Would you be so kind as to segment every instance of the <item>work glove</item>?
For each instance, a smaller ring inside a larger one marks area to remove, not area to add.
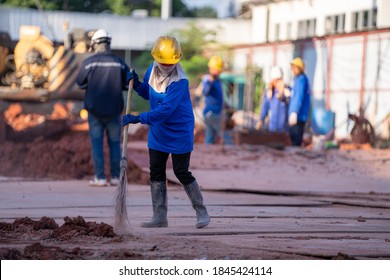
[[[140,121],[140,116],[136,116],[129,114],[127,114],[122,117],[122,126],[128,125],[129,123],[136,124],[134,123],[139,123]]]
[[[297,113],[296,112],[292,112],[289,116],[288,122],[290,126],[292,126],[296,125],[298,121],[297,117]]]
[[[129,82],[132,78],[133,80],[133,87],[136,88],[141,84],[139,80],[138,74],[136,73],[134,69],[131,69],[128,73],[127,71],[126,83],[129,84]]]

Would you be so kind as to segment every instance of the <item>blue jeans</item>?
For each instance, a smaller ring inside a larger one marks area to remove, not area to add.
[[[93,165],[94,163],[95,176],[99,179],[104,179],[106,178],[104,170],[104,154],[103,150],[104,134],[106,130],[107,136],[109,149],[110,159],[110,164],[111,178],[119,178],[120,166],[120,156],[121,158],[120,146],[121,128],[120,115],[116,116],[112,118],[99,118],[89,113],[88,115],[89,133],[91,144]]]
[[[205,129],[205,143],[208,144],[215,144],[220,139],[221,135],[221,114],[217,114],[212,112],[213,111],[210,111],[205,114],[204,113]]]

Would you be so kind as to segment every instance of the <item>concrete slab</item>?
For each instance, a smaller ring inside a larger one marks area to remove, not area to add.
[[[148,186],[128,184],[129,199],[127,205],[130,223],[130,230],[133,235],[148,239],[160,238],[170,240],[174,238],[187,242],[192,239],[198,242],[213,242],[219,246],[230,246],[242,257],[249,252],[251,257],[261,258],[265,256],[271,258],[325,259],[334,257],[341,253],[355,258],[370,259],[390,259],[390,206],[388,202],[385,208],[369,207],[359,207],[332,203],[331,197],[325,202],[318,201],[309,196],[291,197],[287,196],[261,195],[250,193],[216,192],[204,190],[204,195],[212,220],[209,226],[201,230],[194,229],[195,215],[183,190],[178,186],[169,186],[169,228],[155,229],[140,228],[140,224],[151,217],[151,204]],[[101,188],[88,186],[87,181],[24,181],[2,180],[0,184],[0,222],[10,222],[19,217],[29,217],[36,220],[44,216],[54,217],[59,224],[63,223],[63,217],[68,216],[73,217],[82,216],[87,220],[113,224],[116,187]],[[239,257],[230,252],[228,258]],[[23,247],[26,243],[17,245]],[[125,242],[122,246],[127,247]]]

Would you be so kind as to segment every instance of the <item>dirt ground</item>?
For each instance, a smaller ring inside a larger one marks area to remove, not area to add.
[[[221,212],[221,207],[242,209],[248,203],[246,198],[233,200],[229,197],[223,204],[218,199],[225,192],[236,192],[240,189],[244,193],[272,194],[269,201],[280,196],[284,203],[278,201],[275,205],[283,204],[275,216],[279,216],[286,202],[282,199],[290,199],[295,195],[303,199],[300,195],[307,189],[311,196],[308,205],[332,201],[336,199],[338,205],[352,205],[356,207],[365,197],[359,192],[355,193],[354,188],[360,185],[372,188],[371,197],[363,202],[364,209],[371,207],[388,210],[387,196],[380,198],[380,191],[386,189],[390,180],[388,170],[390,159],[390,150],[377,150],[366,146],[344,145],[341,149],[320,153],[307,149],[280,151],[260,146],[229,147],[197,145],[192,157],[191,168],[204,186],[215,193],[208,194],[214,199],[210,206],[215,225],[219,230],[211,228],[208,232],[196,231],[185,228],[159,235],[155,233],[120,234],[115,232],[111,225],[82,216],[62,217],[62,222],[58,222],[59,217],[19,218],[12,221],[0,222],[0,259],[261,259],[354,259],[354,256],[341,252],[314,256],[309,253],[287,252],[282,250],[262,249],[260,254],[258,248],[250,245],[244,246],[246,238],[261,240],[263,248],[269,248],[276,237],[268,236],[268,232],[257,231],[260,235],[256,235],[248,229],[242,233],[236,231],[241,229],[229,228],[234,224],[231,219],[242,219],[242,223],[247,223],[246,219],[258,219],[246,213],[235,210],[232,214]],[[45,134],[30,141],[25,141],[26,134],[14,134],[17,138],[0,143],[0,176],[40,181],[47,180],[87,180],[93,176],[93,168],[90,153],[90,146],[87,129],[81,124],[57,133]],[[127,173],[129,183],[144,186],[147,194],[148,175],[146,171],[148,166],[148,159],[144,130],[141,135],[130,137],[131,144],[128,150],[128,168]],[[329,187],[329,191],[339,192],[338,187],[344,186],[348,196],[329,194],[320,199],[314,197],[311,186],[317,186],[320,190],[319,195]],[[176,215],[182,215],[176,196],[183,195],[174,193],[174,207]],[[15,106],[13,115],[7,116],[16,120],[22,118],[21,112]],[[370,219],[359,215],[360,219],[354,220],[359,225]],[[21,133],[29,127],[14,126],[14,131]],[[66,116],[66,110],[56,110],[64,113],[54,120],[61,120],[61,116]],[[170,184],[175,188],[174,177],[170,174]],[[341,224],[345,221],[331,221],[332,226]],[[106,167],[108,175],[108,157],[106,144]],[[43,121],[38,118],[31,118],[32,123]],[[349,237],[352,241],[367,237]],[[338,238],[328,236],[324,239],[329,241]],[[303,235],[296,240],[303,240],[310,237]],[[301,221],[300,213],[296,223]],[[177,216],[186,221],[187,217]],[[250,223],[248,228],[253,227],[254,223]],[[388,237],[384,242],[388,246]],[[302,212],[299,205],[297,212]],[[386,254],[381,257],[390,258]],[[145,195],[145,200],[151,200]]]
[[[48,138],[38,138],[31,142],[16,142],[7,141],[1,144],[0,159],[2,163],[0,166],[0,173],[4,176],[56,179],[80,179],[93,177],[93,165],[91,157],[90,143],[87,131],[67,131],[66,133]],[[145,183],[147,180],[141,169],[128,158],[128,166],[127,173],[129,182]],[[106,174],[109,174],[109,164],[108,147],[105,142],[105,164]]]
[[[175,236],[164,236],[151,238],[147,236],[126,234],[116,234],[111,226],[104,223],[86,222],[82,216],[71,218],[66,216],[62,225],[58,225],[52,218],[43,217],[39,220],[33,220],[26,218],[17,219],[12,223],[0,223],[0,232],[2,247],[0,251],[0,259],[5,260],[37,259],[44,260],[113,260],[128,259],[133,260],[146,259],[165,259],[169,260],[178,259],[230,259],[232,255],[234,259],[254,259],[257,254],[255,250],[238,250],[234,246],[227,248],[221,243],[213,241],[201,241],[194,238]],[[268,254],[274,258],[284,258],[283,254]],[[5,243],[10,245],[4,247]]]
[[[22,107],[18,102],[9,106],[4,114],[6,126],[6,141],[1,143],[0,158],[0,174],[7,176],[55,179],[72,179],[93,178],[93,165],[91,157],[91,150],[90,141],[88,135],[88,126],[86,122],[71,115],[68,111],[67,107],[58,103],[53,106],[53,110],[50,115],[24,113]],[[129,182],[145,183],[145,177],[142,171],[129,158],[127,173]],[[105,166],[106,172],[109,176],[109,159],[107,143],[105,139],[104,147],[105,155]]]

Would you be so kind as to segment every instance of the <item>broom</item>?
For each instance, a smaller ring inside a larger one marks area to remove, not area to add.
[[[127,168],[127,160],[126,156],[127,152],[128,132],[128,124],[123,129],[123,135],[122,154],[120,164],[120,169],[119,184],[117,190],[116,200],[115,215],[115,228],[119,230],[125,230],[128,223],[128,218],[126,206],[127,194],[127,176],[126,172]],[[126,114],[129,114],[131,110],[131,103],[133,87],[133,78],[129,82],[128,94],[127,99]]]

